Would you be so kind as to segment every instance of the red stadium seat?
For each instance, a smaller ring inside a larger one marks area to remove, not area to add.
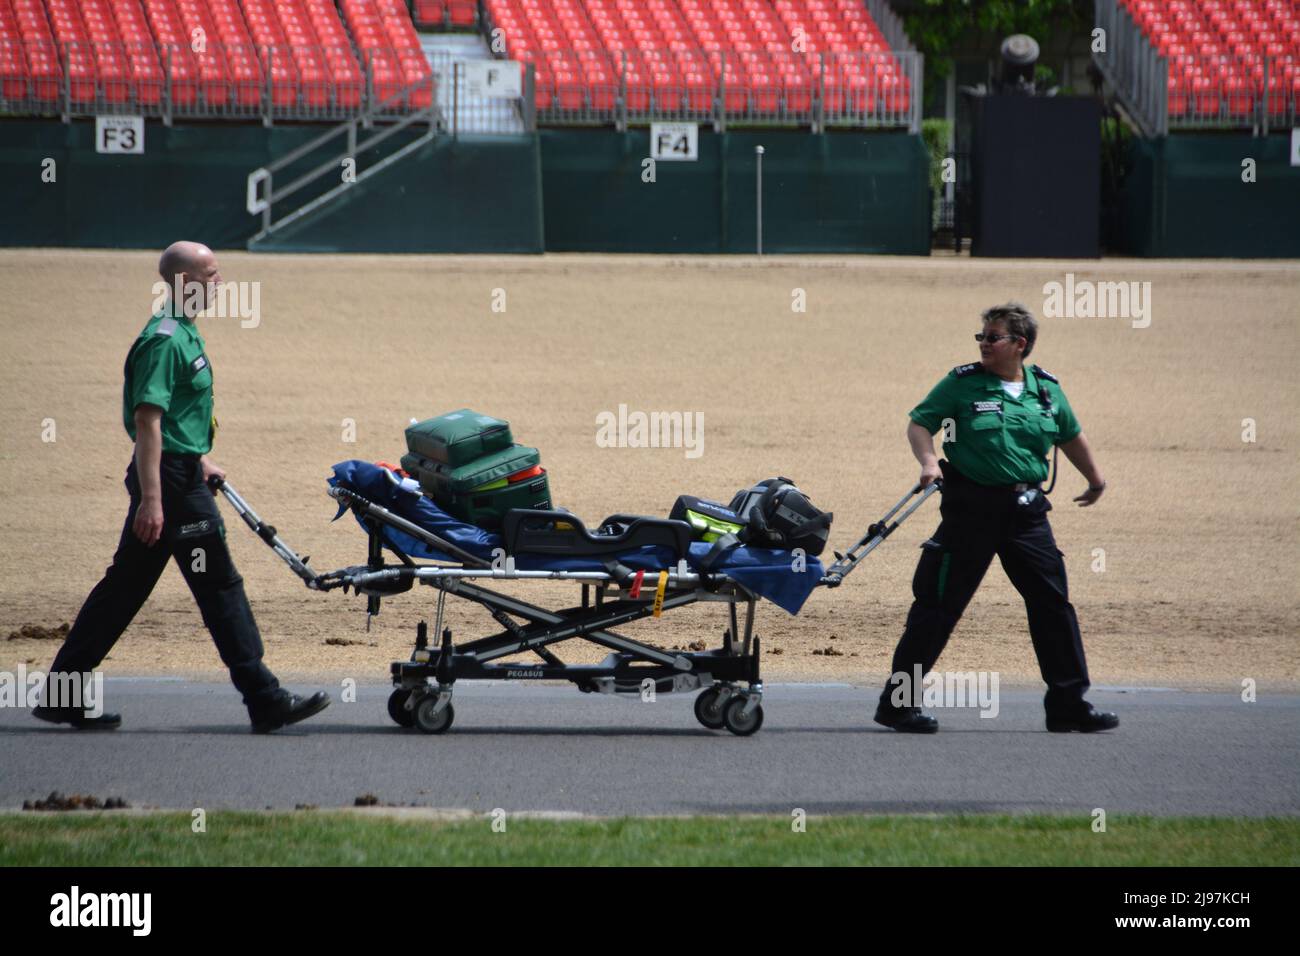
[[[608,110],[612,100],[590,68],[574,70],[568,52],[603,54],[610,87],[616,87],[626,67],[626,107],[641,112],[653,103],[659,110],[711,111],[721,83],[727,111],[753,110],[765,113],[810,111],[820,87],[817,70],[822,50],[842,53],[842,62],[856,65],[843,74],[860,77],[854,87],[864,99],[868,75],[863,54],[888,50],[881,33],[862,0],[486,0],[484,7],[491,26],[503,29],[509,55],[519,57],[533,49],[544,51],[559,72],[581,73],[589,106]],[[885,84],[879,94],[897,110],[905,110],[911,94],[904,82]],[[571,87],[561,84],[553,94],[539,86],[538,107],[544,109],[561,98],[568,109],[578,96]],[[843,107],[845,88],[841,82],[829,95]],[[800,33],[804,42],[796,53],[793,40]]]
[[[443,25],[447,14],[447,0],[415,0],[412,6],[413,20],[420,25]]]
[[[693,111],[709,111],[713,105],[713,83],[706,74],[699,72],[688,72],[683,77],[687,108]]]
[[[1167,56],[1170,64],[1169,88],[1169,113],[1176,118],[1214,119],[1223,114],[1239,122],[1251,120],[1260,104],[1265,102],[1271,115],[1283,115],[1291,109],[1284,79],[1282,89],[1273,89],[1275,75],[1285,77],[1284,67],[1294,50],[1295,32],[1293,26],[1300,18],[1300,11],[1292,0],[1124,0],[1150,41]],[[1264,57],[1269,59],[1270,95],[1264,97]]]

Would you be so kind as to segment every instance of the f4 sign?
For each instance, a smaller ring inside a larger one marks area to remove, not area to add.
[[[698,150],[698,128],[696,124],[680,123],[651,123],[650,157],[657,161],[697,161],[699,157]]]
[[[111,116],[101,115],[96,117],[96,131],[95,135],[96,149],[97,153],[134,154],[144,154],[144,121],[142,116]]]

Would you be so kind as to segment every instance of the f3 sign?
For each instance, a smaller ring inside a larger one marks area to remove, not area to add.
[[[144,154],[144,121],[142,116],[109,116],[101,115],[96,117],[96,152],[101,153],[130,154]]]
[[[651,123],[650,157],[657,161],[697,161],[699,157],[698,150],[698,128],[696,124],[678,123]]]

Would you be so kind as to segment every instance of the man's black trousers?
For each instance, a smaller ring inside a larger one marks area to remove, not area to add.
[[[1077,617],[1069,601],[1066,571],[1046,516],[1052,507],[1040,490],[1027,505],[1018,503],[1021,493],[1009,488],[990,488],[971,483],[944,462],[945,481],[942,491],[941,524],[931,539],[924,542],[913,580],[914,600],[892,662],[892,675],[882,695],[882,705],[888,707],[899,673],[913,680],[917,664],[922,675],[931,671],[995,555],[1025,602],[1031,639],[1047,689],[1045,706],[1048,716],[1072,718],[1085,709],[1083,698],[1090,685]],[[918,697],[922,688],[913,687]]]
[[[243,694],[245,704],[254,710],[271,704],[281,693],[277,680],[262,662],[263,644],[244,591],[243,581],[234,566],[225,541],[225,529],[213,495],[205,485],[198,456],[162,454],[160,473],[164,525],[161,539],[151,547],[144,546],[131,529],[142,498],[134,458],[128,468],[125,482],[130,498],[130,506],[112,565],[88,596],[50,670],[56,673],[89,673],[101,663],[152,592],[170,557],[175,559],[197,603],[202,616],[236,688]]]

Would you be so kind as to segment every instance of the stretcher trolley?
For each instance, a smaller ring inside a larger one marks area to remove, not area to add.
[[[818,558],[786,550],[740,546],[719,555],[707,542],[695,541],[686,522],[632,515],[612,515],[590,532],[577,517],[564,511],[523,509],[508,512],[500,532],[490,532],[452,517],[389,469],[357,460],[336,464],[328,493],[339,505],[337,517],[350,510],[368,537],[367,563],[319,574],[256,515],[230,484],[216,478],[212,482],[249,526],[313,589],[354,591],[367,597],[369,615],[378,614],[382,600],[411,590],[416,583],[437,589],[432,633],[424,620],[417,625],[411,658],[390,664],[394,689],[388,701],[388,715],[398,724],[432,734],[446,733],[454,721],[453,690],[459,680],[567,680],[584,692],[638,694],[698,691],[693,712],[703,726],[746,737],[762,727],[761,639],[754,632],[755,608],[765,598],[796,615],[816,587],[835,587],[937,489],[914,487],[846,553],[825,569]],[[667,650],[624,635],[618,628],[701,602],[725,604],[727,619],[720,646],[710,650]],[[581,587],[580,603],[550,610],[493,589],[495,581],[572,581]],[[448,596],[480,605],[500,629],[486,636],[458,644],[443,619]],[[557,654],[558,645],[575,638],[598,645],[610,652],[599,664],[566,664]],[[505,661],[528,652],[536,661]]]

